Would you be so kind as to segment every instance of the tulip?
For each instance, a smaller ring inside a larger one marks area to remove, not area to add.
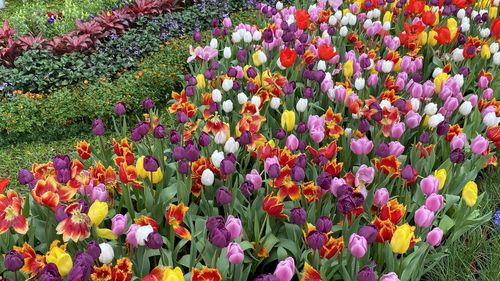
[[[427,243],[432,246],[436,246],[440,244],[442,240],[443,236],[443,231],[438,227],[436,227],[430,231],[427,235],[426,240]]]
[[[295,123],[295,114],[294,112],[289,110],[285,110],[282,114],[281,119],[281,127],[287,131],[290,132],[294,129]]]
[[[230,235],[230,239],[233,240],[239,237],[242,233],[242,224],[240,219],[236,218],[231,215],[229,215],[226,221],[225,226],[228,231],[229,231]]]
[[[231,153],[235,154],[238,151],[239,147],[239,143],[232,137],[231,137],[225,142],[224,147],[224,151],[227,153]],[[217,139],[217,136],[216,137]]]
[[[357,155],[366,155],[372,151],[373,147],[373,142],[366,137],[362,137],[364,138],[356,139],[351,139],[350,144],[350,148],[353,153]]]
[[[142,105],[145,110],[149,110],[153,108],[155,105],[154,101],[150,98],[146,98],[142,101]]]
[[[359,258],[363,257],[366,253],[368,247],[366,238],[355,233],[350,236],[349,240],[348,247],[351,253],[354,257]]]
[[[447,175],[447,173],[445,169],[439,169],[434,172],[434,177],[438,179],[439,183],[438,189],[441,190],[443,187],[446,181]]]
[[[104,264],[106,264],[111,263],[114,257],[114,252],[112,246],[107,243],[100,243],[99,246],[101,250],[101,253],[99,257],[99,261]]]
[[[322,216],[317,220],[315,225],[317,230],[321,232],[326,233],[330,232],[332,228],[332,221],[329,217],[325,216]]]
[[[407,223],[397,227],[396,231],[394,233],[390,242],[390,245],[393,252],[398,254],[402,254],[406,253],[409,248],[411,240],[414,234],[414,228],[416,228],[411,226]]]
[[[297,137],[293,134],[292,134],[288,136],[286,142],[286,147],[291,150],[293,151],[297,149],[299,145],[299,141]]]
[[[73,266],[73,262],[71,256],[66,252],[65,247],[62,247],[58,246],[58,241],[52,243],[50,249],[46,255],[46,262],[55,264],[61,276],[66,276],[70,271]]]
[[[21,185],[25,185],[31,183],[34,179],[33,174],[29,171],[25,169],[20,169],[18,173],[18,180]]]
[[[45,265],[45,266],[40,272],[38,280],[41,281],[62,281],[63,279],[58,269],[56,264],[52,263],[49,263]]]
[[[98,118],[94,120],[92,124],[92,133],[96,136],[101,136],[104,134],[105,130],[104,123],[102,119]]]
[[[299,207],[291,209],[290,216],[290,222],[294,224],[300,225],[304,224],[307,220],[307,214],[304,208]]]
[[[173,269],[170,267],[166,267],[163,273],[162,279],[160,280],[165,281],[184,281],[184,275],[182,271],[179,267],[175,267],[175,269]]]
[[[244,258],[244,254],[243,250],[239,244],[233,242],[228,244],[226,251],[226,256],[231,264],[238,264],[242,263]]]
[[[443,207],[444,203],[444,197],[441,195],[434,193],[433,193],[426,199],[425,204],[426,208],[433,212],[437,212],[438,211]]]
[[[307,244],[310,248],[314,250],[318,250],[322,248],[326,242],[326,239],[324,234],[318,231],[311,231],[307,236],[306,241],[307,239]]]
[[[201,183],[205,186],[209,186],[213,185],[215,178],[215,176],[213,172],[209,169],[205,169],[202,173],[201,178]]]
[[[136,238],[136,233],[140,226],[141,225],[133,224],[129,227],[129,228],[127,232],[126,241],[129,244],[135,247],[139,246],[138,245],[138,242]]]
[[[367,242],[371,244],[371,243],[375,242],[376,239],[378,234],[378,230],[376,226],[372,224],[368,224],[360,228],[360,230],[356,233],[359,235],[363,237],[367,240]]]
[[[105,185],[103,184],[99,184],[92,189],[90,197],[91,202],[93,202],[97,200],[103,202],[104,202],[107,200],[108,196],[108,191]]]
[[[475,154],[480,155],[487,150],[489,146],[489,142],[485,138],[480,135],[478,135],[472,140],[471,145],[471,151]]]
[[[274,272],[274,276],[276,277],[278,281],[291,281],[295,273],[295,263],[293,257],[289,257],[284,260],[279,262]]]
[[[391,272],[386,274],[385,274],[380,277],[379,281],[400,281],[400,280],[395,272]]]
[[[4,257],[4,265],[7,270],[12,272],[16,272],[24,266],[24,256],[19,253],[13,250],[10,251],[6,253]]]
[[[101,223],[107,215],[108,213],[108,204],[104,202],[99,201],[95,201],[91,206],[89,209],[88,213],[91,223],[97,226],[101,224]]]
[[[262,178],[257,170],[253,169],[252,169],[250,173],[245,176],[245,179],[253,184],[253,188],[256,190],[260,189],[262,186]]]
[[[462,198],[466,203],[468,207],[472,207],[476,204],[478,196],[478,187],[476,183],[472,181],[468,181],[470,182],[467,182],[462,191]]]
[[[415,223],[419,226],[423,228],[425,228],[431,226],[434,219],[434,212],[430,210],[424,205],[417,209],[415,213]]]
[[[122,116],[126,114],[126,106],[124,102],[117,102],[114,107],[114,113],[118,116]]]
[[[101,254],[101,250],[99,246],[96,241],[91,241],[87,243],[86,251],[85,252],[90,255],[93,259],[97,259],[100,255]]]
[[[214,228],[212,228],[209,232],[209,241],[215,246],[219,248],[224,248],[228,246],[231,240],[230,238],[231,234],[224,226],[225,225],[218,225]]]
[[[421,180],[420,185],[422,192],[428,196],[434,193],[436,193],[438,192],[440,183],[438,179],[435,177],[431,175],[430,175],[425,178]]]
[[[363,185],[368,185],[372,183],[375,175],[375,170],[373,167],[369,167],[364,164],[362,165],[361,165],[356,173],[355,180],[355,184],[356,186]]]
[[[380,207],[384,206],[388,202],[389,196],[390,196],[388,191],[386,188],[382,187],[382,188],[377,189],[374,194],[374,204],[380,208]]]
[[[145,245],[149,248],[152,249],[159,249],[162,247],[163,243],[163,239],[161,235],[157,232],[151,232],[147,237],[145,241]]]
[[[223,205],[229,204],[232,200],[232,194],[228,189],[224,187],[221,187],[216,190],[215,197],[218,204]]]

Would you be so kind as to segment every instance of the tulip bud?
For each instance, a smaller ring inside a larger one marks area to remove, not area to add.
[[[224,58],[226,59],[230,59],[232,55],[231,48],[229,47],[225,47],[223,53]]]
[[[141,226],[136,230],[135,235],[136,240],[138,245],[143,246],[145,245],[148,235],[154,231],[153,227],[150,225],[144,225],[146,226]]]
[[[227,153],[231,153],[235,154],[238,151],[239,147],[239,143],[235,141],[236,140],[232,137],[230,137],[225,143],[224,147],[224,151]]]
[[[114,257],[114,252],[112,246],[107,243],[103,243],[99,244],[99,245],[101,252],[101,253],[99,257],[99,261],[104,264],[106,264],[111,263]]]
[[[374,204],[379,207],[381,207],[385,205],[388,201],[389,197],[389,193],[387,189],[384,187],[377,189],[374,194]]]
[[[220,90],[216,89],[215,88],[212,92],[212,100],[217,103],[220,103],[222,100],[222,95]]]
[[[209,169],[205,169],[202,174],[201,179],[201,183],[205,186],[209,186],[213,185],[214,181],[214,173]]]
[[[274,272],[274,276],[276,277],[278,281],[291,281],[295,273],[295,265],[293,257],[289,257],[284,260],[279,262]]]
[[[278,110],[281,103],[281,99],[276,97],[272,97],[270,103],[270,107],[275,110]]]
[[[436,246],[440,244],[442,240],[444,232],[438,227],[435,227],[434,229],[430,231],[427,235],[426,240],[427,243],[432,246]]]
[[[359,258],[363,257],[366,253],[368,247],[367,242],[367,241],[364,237],[355,233],[350,236],[348,246],[349,250],[354,257]]]
[[[233,111],[233,104],[231,100],[227,100],[225,101],[224,101],[222,105],[222,109],[227,113],[229,113]]]
[[[226,250],[226,256],[231,264],[241,264],[244,258],[244,253],[240,245],[236,243],[229,243]]]

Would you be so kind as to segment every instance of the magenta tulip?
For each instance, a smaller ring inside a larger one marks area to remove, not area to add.
[[[368,246],[366,238],[355,233],[350,236],[349,240],[348,247],[351,253],[354,257],[359,258],[363,257],[367,251]]]

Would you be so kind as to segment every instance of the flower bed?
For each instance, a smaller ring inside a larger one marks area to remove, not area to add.
[[[491,219],[491,213],[481,214],[476,207],[483,198],[474,182],[480,169],[495,164],[500,140],[498,121],[500,107],[492,90],[495,60],[498,56],[498,22],[480,14],[480,22],[467,31],[464,25],[475,10],[485,10],[489,2],[477,3],[468,11],[437,5],[425,8],[421,1],[411,1],[405,5],[375,1],[349,5],[336,1],[314,3],[302,3],[296,7],[257,5],[261,14],[258,27],[242,23],[234,27],[230,19],[212,23],[215,30],[223,26],[231,31],[207,44],[190,48],[190,73],[184,76],[182,91],[172,93],[167,109],[146,98],[142,103],[145,114],[132,126],[127,116],[127,104],[118,101],[114,107],[113,130],[101,119],[94,119],[91,132],[98,137],[96,143],[79,142],[76,156],[59,155],[50,161],[19,172],[19,183],[29,186],[29,198],[22,198],[13,189],[0,196],[3,239],[4,265],[8,272],[48,280],[129,280],[136,277],[145,280],[291,280],[297,276],[302,280],[420,280],[446,252],[446,248],[468,231]],[[103,136],[107,129],[115,132],[113,142]],[[458,46],[462,34],[467,48]],[[459,49],[466,60],[457,59]],[[9,181],[4,180],[0,186],[5,189]]]

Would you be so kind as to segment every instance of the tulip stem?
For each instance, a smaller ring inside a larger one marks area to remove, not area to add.
[[[221,251],[220,247],[219,249],[218,247],[215,251],[212,263],[212,267],[215,268],[217,268],[217,261]]]

